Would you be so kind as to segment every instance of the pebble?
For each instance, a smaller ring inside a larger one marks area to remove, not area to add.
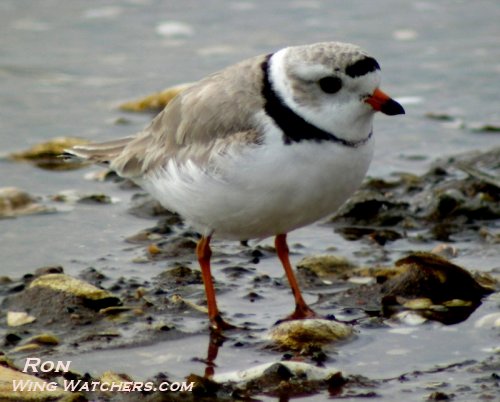
[[[167,88],[160,92],[154,93],[140,99],[124,103],[119,106],[122,110],[134,112],[150,112],[154,111],[157,112],[161,110],[178,94],[186,89],[192,85],[192,83],[184,83],[178,85]]]
[[[209,310],[205,307],[196,304],[190,301],[183,298],[179,295],[175,294],[170,297],[169,301],[173,304],[186,306],[195,311],[202,312],[200,313],[207,314]]]
[[[46,390],[47,382],[37,377],[17,371],[7,367],[0,366],[0,400],[5,401],[14,401],[18,402],[29,401],[60,401],[69,402],[76,401],[82,397],[78,394],[73,394],[58,387],[56,387]],[[40,385],[44,390],[42,391],[38,390],[35,392],[27,390],[19,390],[13,391],[13,381],[19,381],[35,383]]]
[[[292,377],[299,378],[303,381],[320,381],[325,380],[339,373],[339,369],[317,367],[307,363],[294,361],[282,361],[280,362],[271,362],[260,365],[244,370],[230,372],[226,373],[216,374],[212,377],[214,381],[220,383],[225,383],[229,382],[237,384],[242,387],[249,383],[262,379],[269,375],[269,372],[281,372],[285,374],[287,380]]]
[[[75,160],[67,161],[61,157],[65,150],[77,145],[87,144],[89,141],[80,138],[68,137],[57,137],[50,140],[35,145],[27,150],[10,154],[9,157],[14,160],[31,162],[36,166],[44,169],[53,170],[71,170],[76,168],[80,168],[88,164]]]
[[[406,310],[408,311],[403,311],[395,314],[392,318],[399,321],[404,324],[412,326],[415,326],[420,325],[428,321],[427,319],[416,312]]]
[[[43,287],[58,291],[62,291],[87,300],[96,301],[106,301],[106,304],[116,305],[119,301],[119,299],[109,292],[94,286],[89,283],[64,274],[45,274],[33,280],[28,288]]]
[[[7,313],[7,325],[10,327],[15,327],[24,325],[29,324],[35,321],[36,317],[32,316],[25,312],[21,312],[9,311]]]
[[[290,350],[307,351],[319,348],[326,345],[346,339],[353,335],[353,330],[352,326],[331,320],[313,318],[309,319],[285,321],[273,327],[268,334],[268,338],[272,340],[276,346]]]
[[[500,312],[494,312],[496,313],[491,313],[484,316],[479,319],[474,323],[474,327],[477,328],[500,328]]]
[[[306,257],[299,261],[297,265],[297,270],[307,270],[314,273],[321,278],[330,277],[336,275],[341,275],[350,270],[351,270],[357,267],[345,257],[330,255],[319,255],[317,256],[312,256]]]
[[[16,347],[10,350],[11,353],[23,353],[37,351],[41,349],[41,345],[37,343],[28,343]]]
[[[432,249],[431,253],[433,253],[448,259],[453,258],[458,256],[458,252],[457,248],[452,245],[443,243],[442,243]]]
[[[51,333],[42,333],[29,338],[25,341],[26,344],[30,344],[48,345],[52,345],[52,346],[60,344],[60,340],[58,337]]]
[[[14,187],[4,187],[0,189],[0,218],[8,218],[26,215],[35,214],[54,212],[55,210],[52,208],[47,207],[38,203],[36,198],[25,191],[19,189]]]
[[[348,279],[348,282],[359,285],[368,285],[375,284],[376,282],[376,278],[370,277],[353,276]]]

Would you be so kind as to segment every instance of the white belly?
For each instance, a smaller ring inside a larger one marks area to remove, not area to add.
[[[269,145],[261,145],[229,158],[225,156],[217,160],[217,173],[204,171],[191,162],[178,166],[173,160],[161,171],[144,178],[141,185],[167,208],[177,212],[192,224],[200,233],[228,239],[242,239],[262,238],[290,231],[309,224],[333,213],[346,201],[359,186],[366,173],[373,154],[373,139],[357,149],[328,142],[303,142],[286,145],[277,142]]]

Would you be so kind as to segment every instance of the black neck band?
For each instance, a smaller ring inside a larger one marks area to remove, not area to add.
[[[270,65],[269,61],[272,54],[266,57],[265,61],[261,65],[263,73],[263,80],[262,95],[265,101],[264,106],[266,112],[283,132],[283,140],[286,145],[304,140],[312,140],[317,142],[328,141],[335,142],[348,147],[358,147],[366,143],[372,137],[372,131],[366,138],[356,141],[350,141],[340,138],[309,123],[289,108],[284,103],[272,87],[270,80]]]

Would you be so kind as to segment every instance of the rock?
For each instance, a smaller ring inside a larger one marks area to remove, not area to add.
[[[225,383],[229,382],[237,384],[240,388],[248,387],[249,383],[258,383],[262,384],[263,388],[268,388],[270,384],[278,384],[282,381],[289,381],[293,379],[297,381],[327,381],[332,377],[338,375],[339,370],[332,368],[317,367],[307,363],[291,361],[281,361],[283,362],[267,363],[244,370],[214,375],[213,380],[218,383]]]
[[[132,308],[134,307],[126,306],[111,306],[109,307],[103,308],[99,310],[99,314],[112,316],[117,315],[128,312],[134,309]]]
[[[453,299],[451,300],[449,300],[442,303],[443,306],[448,307],[470,307],[472,306],[474,302],[469,300]]]
[[[13,282],[11,278],[7,276],[0,275],[0,286],[5,285],[9,285]]]
[[[24,353],[33,354],[33,352],[34,352],[38,353],[42,346],[36,343],[28,343],[16,347],[10,350],[10,353],[14,354],[19,353]]]
[[[130,377],[124,374],[121,374],[110,371],[106,371],[101,375],[100,380],[102,382],[107,382],[111,383],[116,382],[116,383],[128,381],[133,381]]]
[[[476,281],[469,272],[441,257],[430,253],[414,253],[396,262],[396,266],[402,269],[402,273],[387,280],[381,287],[382,301],[385,315],[391,315],[398,312],[401,308],[413,310],[427,319],[432,319],[448,324],[456,323],[465,320],[481,303],[481,298],[494,290],[483,286]]]
[[[411,310],[419,310],[426,309],[430,308],[433,304],[432,300],[428,298],[415,298],[417,299],[412,299],[405,302],[404,301],[403,307],[404,307]]]
[[[110,204],[114,202],[116,200],[114,200],[109,196],[105,194],[91,194],[87,195],[84,195],[80,197],[78,201],[79,203],[90,204]]]
[[[491,244],[500,244],[500,229],[496,229],[490,230],[484,227],[479,230],[479,232],[480,236],[487,242]]]
[[[396,313],[391,316],[391,320],[397,321],[407,326],[417,326],[423,324],[429,320],[421,314],[415,311],[408,310],[404,310]]]
[[[320,278],[345,277],[347,273],[357,267],[344,257],[332,255],[320,255],[318,256],[312,256],[303,258],[297,265],[297,270],[307,270],[314,273]]]
[[[118,176],[115,171],[108,169],[104,169],[106,170],[94,171],[90,171],[92,172],[85,173],[84,177],[86,180],[93,181],[101,182],[110,181],[121,181],[126,180]]]
[[[177,266],[164,271],[155,277],[155,280],[157,280],[159,286],[172,287],[175,283],[176,287],[180,286],[184,286],[192,284],[199,284],[203,283],[202,278],[201,271],[197,269],[192,269],[186,266],[180,265],[182,266]]]
[[[353,334],[353,330],[351,326],[336,321],[323,319],[306,319],[302,320],[295,320],[282,322],[271,329],[268,337],[280,348],[288,350],[302,351],[306,353],[319,349],[324,346],[338,341],[347,339]]]
[[[208,309],[204,306],[200,306],[190,301],[183,298],[179,295],[175,294],[170,297],[169,301],[174,305],[176,305],[180,307],[187,307],[188,309],[206,314],[208,313]]]
[[[8,218],[26,215],[55,212],[55,210],[53,209],[37,203],[37,199],[31,195],[24,191],[14,187],[5,187],[0,189],[0,218]]]
[[[220,401],[253,400],[255,396],[260,399],[264,396],[289,400],[295,397],[300,398],[317,395],[320,399],[329,398],[323,393],[327,390],[336,395],[341,392],[341,388],[348,382],[339,371],[333,368],[327,368],[317,367],[307,363],[291,361],[281,361],[268,363],[242,370],[225,373],[209,374],[201,377],[192,373],[186,380],[194,385],[192,389],[193,400],[215,400]]]
[[[41,345],[45,345],[54,346],[60,344],[60,339],[51,333],[45,332],[47,333],[42,333],[29,338],[24,342],[27,343],[33,343]]]
[[[25,325],[34,322],[36,319],[36,317],[32,316],[25,312],[21,312],[9,311],[7,313],[7,325],[10,327],[15,327]]]
[[[352,276],[347,279],[347,280],[350,284],[351,283],[359,285],[370,285],[376,283],[377,279],[375,278],[360,276]]]
[[[169,238],[148,246],[148,253],[147,257],[152,260],[157,260],[173,258],[174,257],[189,256],[193,255],[194,251],[196,247],[196,242],[192,239],[188,237],[180,236],[173,236]]]
[[[384,285],[382,291],[385,297],[392,297],[401,296],[407,298],[418,298],[427,297],[437,304],[454,299],[459,299],[479,302],[482,297],[492,292],[494,290],[485,288],[478,283],[469,272],[443,258],[433,254],[420,252],[412,254],[397,261],[395,265],[404,268],[403,273],[387,281]]]
[[[6,334],[4,338],[4,345],[7,346],[12,346],[18,344],[21,340],[22,338],[19,333],[10,332]]]
[[[196,242],[190,239],[194,235],[186,232],[177,235],[178,229],[183,225],[182,221],[178,215],[169,211],[163,209],[158,211],[161,217],[156,226],[143,230],[125,239],[127,242],[135,244],[146,244],[148,247],[148,254],[146,259],[153,257],[156,259],[161,258],[167,258],[177,256],[184,253],[192,253],[194,247],[196,247]],[[134,210],[133,214],[142,217],[152,217],[143,209]],[[155,242],[152,246],[151,242]]]
[[[35,275],[36,277],[48,274],[60,274],[64,273],[64,270],[62,266],[49,266],[45,267],[41,267],[36,269],[34,273],[34,277]]]
[[[86,282],[64,274],[48,274],[39,277],[32,281],[29,288],[41,287],[69,294],[84,300],[84,304],[97,310],[103,308],[120,304],[120,300],[110,293],[102,289],[96,287]]]
[[[337,231],[349,240],[356,240],[367,237],[381,245],[406,237],[412,238],[413,231],[420,241],[437,240],[443,242],[453,241],[455,235],[467,235],[469,241],[481,241],[490,228],[495,229],[494,222],[500,218],[500,167],[498,163],[500,156],[500,146],[485,152],[464,154],[437,161],[427,173],[421,176],[407,175],[403,174],[395,181],[373,180],[366,180],[360,189],[337,213],[331,221]]]
[[[429,320],[435,320],[447,324],[451,324],[463,321],[481,304],[482,298],[498,289],[499,283],[493,276],[484,273],[472,275],[464,269],[433,253],[418,252],[410,255],[397,261],[394,267],[365,267],[352,270],[353,277],[374,278],[374,281],[353,281],[362,283],[358,286],[353,286],[343,291],[323,297],[319,304],[323,309],[341,305],[345,311],[363,311],[365,315],[392,318],[402,321],[415,323]],[[348,283],[353,284],[352,280],[348,278]],[[415,318],[418,314],[422,318]]]
[[[20,372],[6,367],[0,366],[0,400],[5,401],[11,401],[22,402],[27,401],[40,402],[44,401],[65,402],[75,402],[84,400],[80,394],[73,394],[60,388],[55,382],[47,382],[37,377]],[[13,383],[27,384],[27,386],[35,387],[36,391],[30,391],[28,387],[24,390],[13,390]]]
[[[469,124],[469,127],[472,131],[480,133],[500,133],[500,124],[490,123],[483,123],[479,122],[477,123],[473,123]]]
[[[477,181],[485,183],[497,188],[500,189],[500,175],[494,174],[493,169],[488,168],[478,164],[477,161],[465,161],[463,162],[459,162],[457,165],[458,168],[465,172],[474,179],[478,180]],[[489,197],[489,200],[493,200],[497,198],[493,196],[494,197]]]
[[[433,120],[448,122],[453,121],[457,119],[456,117],[451,115],[447,113],[439,113],[429,112],[425,114],[425,118],[426,117]]]
[[[453,245],[441,243],[432,249],[431,253],[435,254],[448,259],[456,257],[458,254],[458,250]]]
[[[50,197],[52,201],[65,203],[72,204],[78,203],[87,204],[110,204],[118,202],[118,198],[113,198],[105,194],[82,194],[76,191],[72,190],[63,191]]]
[[[146,111],[153,112],[158,112],[162,110],[175,96],[186,89],[192,85],[191,83],[186,83],[173,86],[168,88],[160,92],[155,93],[139,99],[134,101],[127,102],[120,105],[120,109],[127,111],[136,112],[142,112]]]
[[[374,267],[364,267],[353,270],[352,275],[362,277],[371,277],[375,279],[377,283],[383,283],[389,279],[396,276],[400,274],[404,271],[404,267],[394,267],[376,266]]]
[[[51,333],[45,332],[31,337],[23,341],[23,344],[16,347],[10,350],[11,353],[22,353],[36,351],[40,350],[43,347],[49,347],[56,346],[60,344],[60,339]]]
[[[169,222],[172,224],[180,223],[181,221],[180,217],[176,214],[166,209],[156,200],[150,196],[146,194],[135,194],[132,199],[133,205],[128,211],[132,215],[143,218],[155,218],[161,216],[169,217],[173,218],[175,215],[175,222]]]
[[[470,122],[465,122],[461,119],[456,116],[446,113],[436,113],[430,112],[425,114],[427,118],[445,123],[448,127],[460,129],[468,129],[473,132],[478,133],[490,133],[495,134],[500,132],[500,123]]]
[[[28,161],[41,168],[51,170],[69,170],[86,166],[85,163],[75,161],[67,162],[61,156],[65,150],[77,145],[87,144],[89,142],[83,139],[71,137],[57,137],[48,141],[36,145],[25,151],[16,153],[12,153],[9,157],[15,160],[22,161]]]
[[[477,328],[483,328],[487,327],[492,328],[500,328],[500,312],[494,312],[496,313],[491,313],[484,316],[475,322],[474,327]]]
[[[380,245],[384,245],[388,242],[397,240],[403,238],[403,235],[398,232],[394,230],[384,229],[377,229],[373,227],[348,227],[336,229],[336,232],[342,235],[345,239],[350,240],[358,240],[364,238],[370,239],[376,243]]]
[[[120,299],[109,292],[98,288],[84,281],[62,274],[47,274],[36,278],[22,290],[6,296],[2,302],[2,307],[8,311],[26,311],[31,316],[36,318],[31,327],[45,332],[51,327],[55,332],[61,329],[68,330],[76,325],[87,325],[105,319],[104,315],[96,314],[100,309],[121,304]]]
[[[437,391],[433,392],[432,392],[427,399],[429,401],[447,401],[453,399],[453,395],[450,395],[443,392]]]
[[[125,383],[132,384],[134,380],[132,378],[125,374],[121,374],[110,371],[106,371],[100,376],[99,380],[101,384],[106,383],[113,384],[121,384]],[[112,395],[116,395],[116,391],[103,391],[103,394],[111,396]]]
[[[345,220],[355,222],[360,225],[367,224],[375,224],[378,226],[393,226],[403,220],[404,216],[403,212],[407,210],[409,206],[408,202],[403,202],[392,200],[383,194],[379,194],[370,190],[363,190],[357,192],[336,214],[337,218],[341,217]]]
[[[228,266],[221,269],[219,270],[222,272],[226,275],[227,275],[230,280],[237,280],[249,275],[253,275],[255,273],[255,269],[251,268],[247,268],[242,266]]]

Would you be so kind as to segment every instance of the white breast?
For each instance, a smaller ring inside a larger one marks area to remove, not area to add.
[[[207,171],[191,162],[179,166],[171,159],[165,168],[145,178],[141,185],[166,207],[177,212],[189,221],[200,233],[207,235],[212,233],[217,237],[240,240],[265,237],[288,232],[316,221],[335,212],[359,186],[367,170],[373,154],[373,139],[358,148],[353,148],[326,141],[319,142],[306,141],[285,145],[275,132],[265,144],[248,147],[244,152],[230,156],[226,155],[215,160],[216,170]]]

